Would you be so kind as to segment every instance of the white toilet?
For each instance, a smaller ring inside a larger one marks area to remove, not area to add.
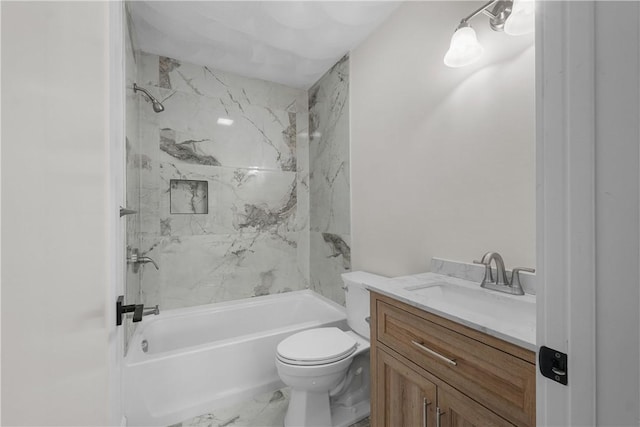
[[[387,279],[367,272],[352,272],[342,274],[345,292],[347,322],[351,330],[346,331],[333,327],[310,329],[293,335],[283,340],[277,347],[276,364],[279,375],[283,382],[291,388],[291,396],[284,423],[285,427],[346,427],[369,415],[370,411],[369,317],[370,309],[369,292],[365,289],[364,284]]]

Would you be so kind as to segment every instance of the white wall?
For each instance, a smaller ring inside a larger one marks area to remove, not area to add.
[[[508,267],[535,266],[534,75],[533,35],[514,37],[489,30],[487,17],[481,16],[471,21],[486,52],[479,64],[453,70],[442,63],[456,24],[483,2],[406,2],[363,44],[351,53],[352,262],[354,270],[362,269],[386,275],[396,275],[428,271],[430,258],[434,256],[470,262],[490,250],[501,252]]]
[[[107,318],[112,318],[112,303],[107,303],[110,257],[108,248],[109,230],[107,226],[109,177],[108,124],[108,2],[45,3],[2,2],[2,336],[2,425],[104,425],[108,423],[108,337]]]

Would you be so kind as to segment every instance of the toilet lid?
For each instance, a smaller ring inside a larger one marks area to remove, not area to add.
[[[356,350],[357,344],[356,340],[338,328],[332,327],[311,329],[297,333],[285,339],[277,345],[277,353],[279,358],[286,363],[304,365],[311,365],[331,363],[343,359],[348,356]]]

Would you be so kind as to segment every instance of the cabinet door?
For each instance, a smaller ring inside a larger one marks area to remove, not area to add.
[[[513,425],[478,403],[463,394],[452,389],[445,391],[441,386],[438,390],[438,405],[437,410],[439,419],[438,427],[482,427],[513,426]]]
[[[377,349],[374,387],[376,387],[373,423],[374,427],[436,427],[436,385],[424,378],[418,373],[382,350]]]

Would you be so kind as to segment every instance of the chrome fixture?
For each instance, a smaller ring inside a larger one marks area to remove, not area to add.
[[[119,212],[120,217],[127,215],[137,214],[137,211],[120,207]]]
[[[117,299],[116,304],[116,325],[118,326],[122,325],[124,317],[128,313],[133,313],[132,322],[138,322],[142,321],[143,316],[152,315],[150,314],[159,315],[159,306],[157,305],[154,307],[146,308],[141,304],[136,304],[124,305],[124,295],[120,295]]]
[[[475,32],[468,21],[480,14],[486,15],[489,19],[489,26],[495,31],[502,31],[511,35],[520,35],[532,32],[534,24],[534,5],[533,0],[491,0],[461,20],[452,37],[449,49],[444,58],[445,65],[455,68],[468,65],[478,60],[482,55],[483,49],[478,40]]]
[[[127,262],[133,265],[133,269],[134,273],[137,273],[139,268],[140,264],[152,263],[157,270],[159,270],[159,267],[156,262],[149,257],[139,255],[139,250],[135,248],[127,248]]]
[[[486,252],[480,261],[474,260],[474,263],[484,265],[485,267],[485,275],[481,283],[482,288],[503,292],[515,295],[524,295],[525,293],[521,285],[520,278],[520,272],[523,271],[531,273],[535,273],[535,269],[520,267],[514,268],[512,272],[511,281],[507,277],[503,259],[499,253],[495,252]],[[495,261],[496,271],[496,278],[494,279],[491,265]]]
[[[164,111],[164,107],[163,104],[154,97],[146,90],[145,89],[140,87],[135,83],[134,82],[133,87],[134,93],[138,91],[143,92],[152,103],[153,108],[154,112],[158,113]]]
[[[144,307],[143,310],[143,316],[154,315],[158,315],[160,314],[159,305],[155,305],[155,307]]]

